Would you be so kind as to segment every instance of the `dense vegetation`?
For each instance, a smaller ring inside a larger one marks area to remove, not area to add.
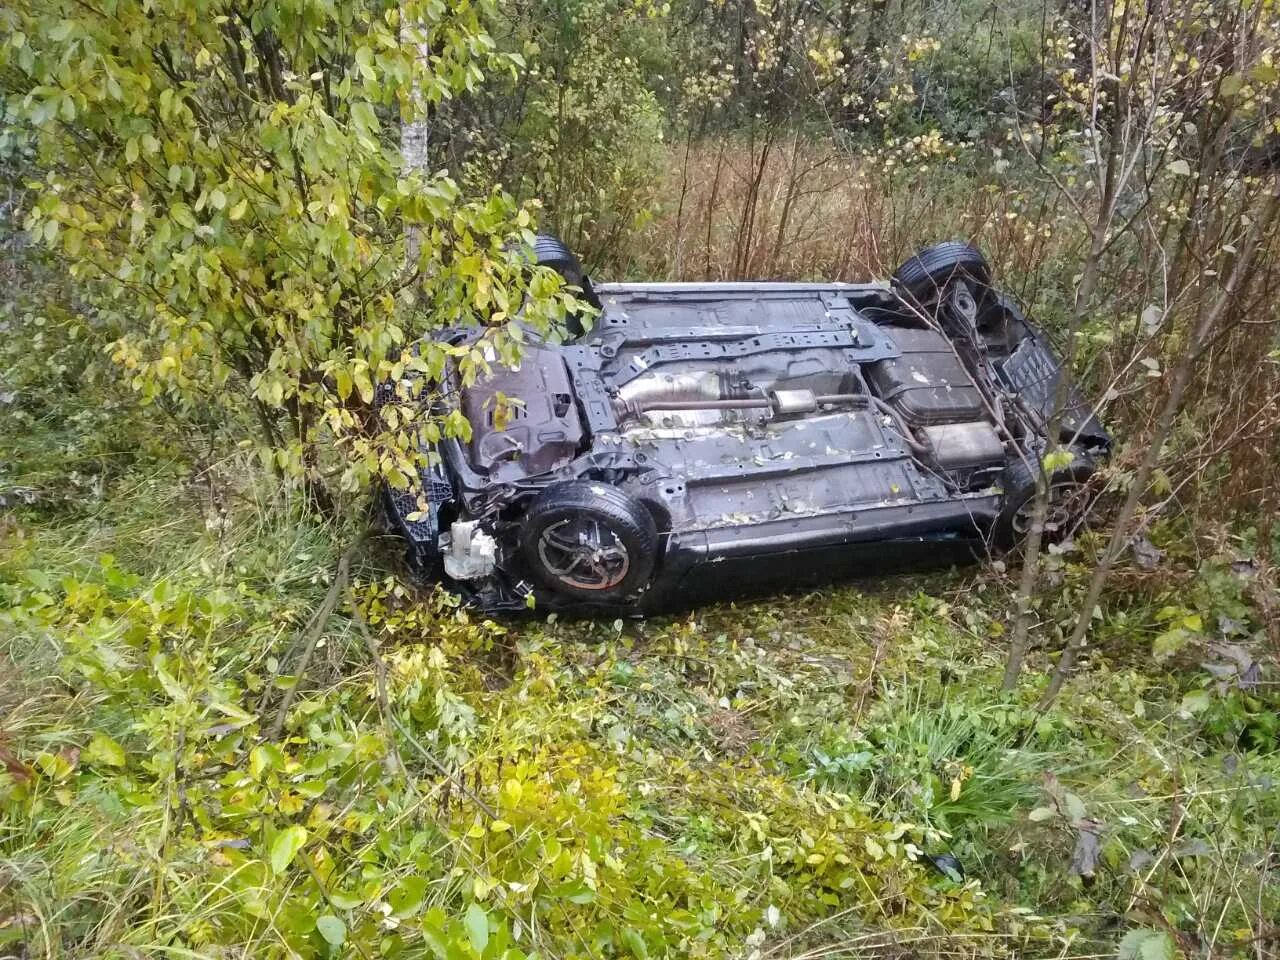
[[[1280,585],[1277,581],[1280,401],[1276,239],[1280,18],[1270,2],[975,3],[968,0],[574,0],[224,4],[219,0],[34,0],[0,8],[0,957],[567,957],[1280,957]],[[462,420],[424,421],[414,384],[439,374],[446,348],[404,349],[442,323],[484,324],[488,346],[455,358],[470,374],[519,354],[523,320],[552,337],[579,303],[550,270],[531,268],[522,249],[538,225],[558,230],[598,277],[881,277],[924,242],[958,235],[983,247],[1004,286],[1045,326],[1118,437],[1091,529],[972,570],[878,581],[645,622],[486,621],[404,578],[395,543],[379,534],[369,491],[413,474],[417,432],[465,432]],[[387,380],[403,386],[378,410],[372,392]]]

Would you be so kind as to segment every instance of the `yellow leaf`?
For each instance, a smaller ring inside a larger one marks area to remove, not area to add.
[[[372,403],[374,395],[374,388],[367,369],[362,368],[357,370],[353,378],[355,386],[358,391],[363,402],[368,403]]]
[[[353,382],[350,373],[342,368],[338,368],[334,373],[336,387],[339,397],[344,401],[350,396],[353,386]]]

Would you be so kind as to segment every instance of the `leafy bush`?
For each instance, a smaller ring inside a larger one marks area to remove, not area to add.
[[[186,413],[235,403],[255,412],[265,462],[320,491],[324,474],[337,472],[343,489],[355,490],[377,475],[403,486],[416,470],[420,380],[438,377],[448,359],[467,375],[484,366],[488,349],[510,362],[524,334],[514,318],[544,333],[565,315],[558,277],[546,269],[530,273],[525,247],[531,240],[532,215],[501,192],[465,199],[452,178],[405,169],[394,145],[398,118],[410,124],[432,105],[476,83],[486,70],[511,70],[519,60],[493,52],[486,5],[349,6],[322,17],[301,16],[273,7],[219,15],[185,1],[116,4],[108,11],[51,0],[4,10],[0,59],[11,108],[34,132],[42,175],[26,218],[27,229],[61,251],[121,329],[112,351],[145,402],[166,398]],[[411,352],[407,346],[430,328],[459,324],[486,324],[488,344],[457,350],[432,341]],[[403,381],[401,402],[373,414],[374,384]]]
[[[62,680],[78,692],[84,708],[58,718],[56,733],[23,755],[5,780],[3,839],[17,911],[52,949],[91,952],[119,943],[142,949],[233,947],[270,955],[326,956],[344,946],[392,955],[428,949],[440,956],[515,957],[556,944],[583,943],[583,954],[736,956],[745,944],[852,912],[911,942],[921,929],[988,929],[997,919],[978,887],[940,882],[915,863],[906,829],[780,779],[702,758],[698,744],[654,741],[607,721],[616,699],[640,679],[607,655],[600,660],[535,635],[508,687],[487,688],[475,656],[505,633],[450,609],[407,607],[392,584],[362,584],[359,607],[383,637],[406,638],[387,658],[385,714],[366,670],[301,690],[280,741],[262,740],[263,716],[282,692],[308,680],[286,674],[278,608],[262,603],[244,573],[198,590],[165,579],[147,583],[105,559],[99,569],[55,583],[37,572],[5,569],[2,629],[12,644],[38,638],[58,650]],[[434,635],[430,645],[407,639],[421,630]],[[26,922],[5,935],[29,936]]]
[[[664,200],[658,189],[665,126],[654,87],[662,84],[660,71],[670,66],[666,44],[667,15],[654,5],[626,0],[577,0],[533,3],[508,24],[510,46],[519,49],[529,68],[509,83],[494,83],[461,100],[442,115],[439,152],[479,191],[499,185],[542,204],[545,223],[591,266],[619,261],[629,246],[629,236],[646,222],[652,207]]]

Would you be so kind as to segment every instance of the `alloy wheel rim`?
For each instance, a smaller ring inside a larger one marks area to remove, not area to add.
[[[588,517],[571,517],[553,523],[541,532],[538,542],[538,555],[546,570],[567,586],[584,590],[607,590],[622,583],[630,569],[630,557],[625,545],[613,529],[596,519]]]

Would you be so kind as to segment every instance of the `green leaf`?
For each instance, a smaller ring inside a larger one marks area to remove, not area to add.
[[[420,909],[425,898],[427,883],[426,876],[412,875],[404,878],[390,894],[388,901],[393,911],[393,916],[400,920],[413,915]]]
[[[1180,176],[1190,176],[1192,171],[1187,161],[1179,159],[1172,162],[1167,165],[1167,170],[1172,174]]]
[[[482,954],[489,941],[489,921],[486,911],[478,904],[473,902],[468,908],[464,918],[464,922],[471,945],[478,954]]]
[[[215,699],[211,699],[210,704],[211,708],[241,723],[248,723],[252,722],[256,719],[255,715],[249,713],[237,705],[229,702]]]
[[[1274,65],[1262,63],[1255,66],[1249,71],[1250,78],[1253,82],[1266,85],[1276,82],[1280,77],[1280,73]]]
[[[1152,935],[1153,931],[1143,928],[1129,930],[1118,943],[1117,954],[1118,960],[1137,960],[1143,942]]]
[[[355,59],[358,69],[361,75],[366,81],[371,82],[376,79],[376,74],[373,68],[373,51],[368,47],[361,47],[357,49]]]
[[[1057,811],[1051,807],[1043,806],[1033,809],[1029,814],[1029,819],[1033,822],[1042,822],[1051,819],[1057,815]]]
[[[1205,690],[1198,690],[1187,693],[1183,698],[1181,704],[1181,711],[1188,715],[1194,715],[1202,712],[1210,706],[1210,693]]]
[[[101,732],[95,732],[84,754],[86,760],[90,763],[101,766],[123,767],[126,763],[126,754],[122,747],[111,737]]]
[[[1223,79],[1220,88],[1221,96],[1228,97],[1234,97],[1240,93],[1244,83],[1244,78],[1239,74],[1232,74]]]
[[[53,581],[47,571],[41,569],[31,568],[23,571],[22,576],[26,581],[37,589],[43,591],[49,591],[53,589]]]
[[[346,934],[346,927],[343,921],[335,915],[325,914],[316,919],[316,928],[325,941],[335,947],[339,947],[345,942]]]
[[[158,655],[152,659],[153,670],[157,679],[164,690],[175,703],[184,704],[188,702],[187,692],[172,675],[167,672],[162,665],[162,658]]]
[[[1177,953],[1174,942],[1170,934],[1166,932],[1160,932],[1149,938],[1143,943],[1140,949],[1141,960],[1175,960]]]
[[[1185,646],[1191,637],[1190,633],[1185,628],[1177,627],[1163,632],[1156,637],[1153,643],[1153,655],[1156,660],[1163,660],[1177,652]]]
[[[1057,470],[1064,469],[1072,463],[1074,456],[1070,450],[1062,449],[1058,449],[1046,455],[1043,460],[1043,467],[1046,473],[1052,473]]]
[[[354,383],[360,395],[362,401],[367,404],[372,403],[374,394],[374,388],[367,369],[363,368],[357,368],[353,377]]]
[[[1176,947],[1169,933],[1145,928],[1139,928],[1128,931],[1117,946],[1117,957],[1121,960],[1175,960],[1177,954]]]
[[[271,846],[270,858],[273,871],[278,874],[284,872],[304,845],[307,839],[307,832],[305,828],[299,825],[292,825],[277,834]]]
[[[582,880],[578,879],[557,885],[549,890],[549,896],[564,899],[576,904],[584,904],[591,903],[597,898],[594,890],[585,884]]]
[[[625,928],[621,935],[622,941],[634,957],[638,960],[647,960],[648,954],[647,944],[641,934],[632,928]]]
[[[281,770],[285,764],[284,755],[276,745],[269,743],[256,745],[250,752],[249,759],[249,774],[256,780],[261,780],[263,774],[270,770]]]
[[[448,960],[458,952],[452,946],[446,931],[448,921],[444,911],[439,907],[433,907],[426,912],[422,919],[421,928],[424,939],[438,960]]]
[[[315,799],[323,795],[327,786],[324,780],[314,779],[295,784],[294,790],[301,796],[308,799]]]

